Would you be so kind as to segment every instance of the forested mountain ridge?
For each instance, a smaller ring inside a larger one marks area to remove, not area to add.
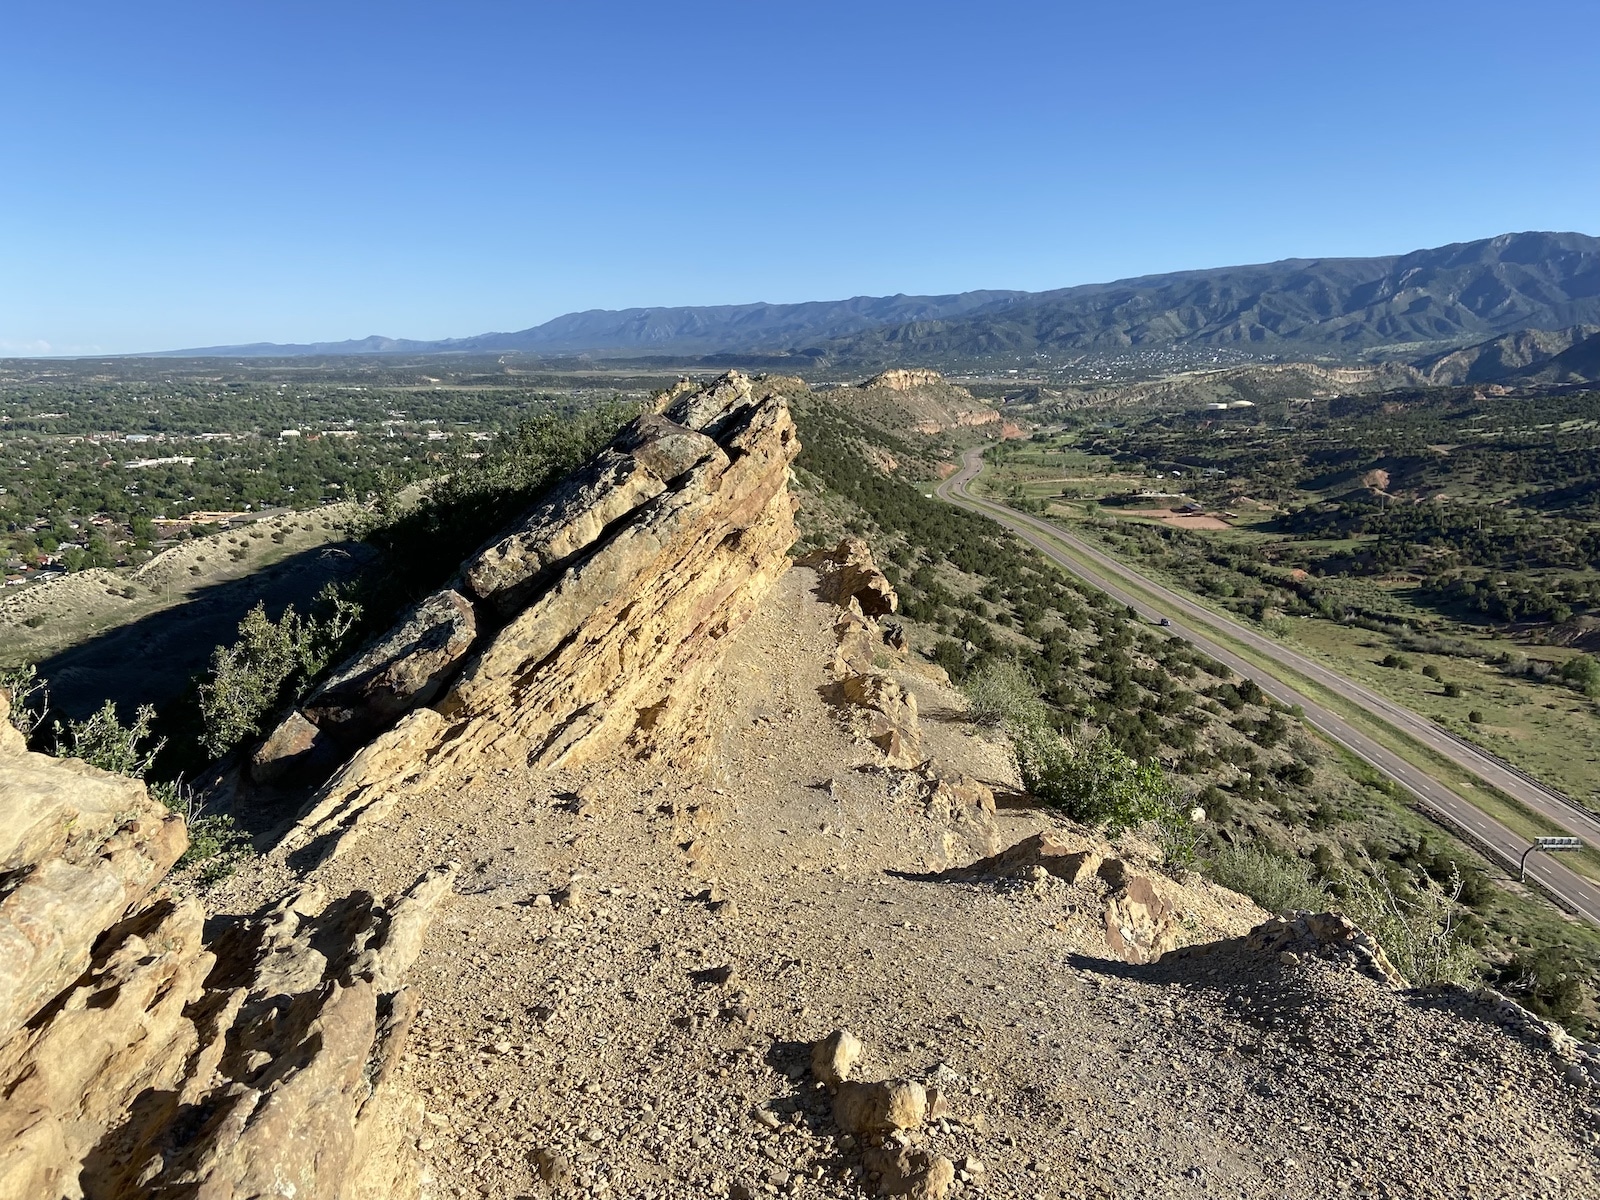
[[[1131,346],[1182,344],[1257,346],[1264,350],[1352,352],[1399,344],[1471,342],[1522,329],[1555,329],[1600,321],[1600,239],[1573,233],[1523,233],[1382,258],[1301,260],[1154,276],[1040,294],[997,315],[887,327],[828,344],[830,354],[839,358],[954,359],[1010,354],[1120,350]]]
[[[1553,330],[1600,322],[1600,239],[1579,233],[1530,232],[1374,258],[1291,259],[1273,263],[1179,272],[1042,292],[982,291],[940,296],[861,297],[829,302],[650,308],[572,313],[523,331],[430,342],[371,337],[359,341],[293,346],[262,344],[170,352],[176,354],[279,355],[459,352],[548,354],[695,355],[722,353],[803,353],[837,362],[945,362],[1017,355],[1100,352],[1178,344],[1252,347],[1265,351],[1354,355],[1390,346],[1442,348],[1482,341],[1523,329]]]
[[[844,300],[781,304],[759,303],[711,306],[645,307],[616,310],[596,309],[566,314],[529,329],[434,341],[420,341],[373,336],[357,340],[290,345],[267,343],[166,352],[170,356],[222,354],[252,356],[462,352],[479,353],[516,352],[555,355],[596,352],[692,355],[736,351],[788,349],[889,324],[961,317],[1028,301],[1034,294],[1017,291],[976,291],[938,296],[856,297]]]

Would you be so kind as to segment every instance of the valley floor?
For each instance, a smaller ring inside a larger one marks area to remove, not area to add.
[[[708,711],[709,751],[692,766],[615,761],[577,772],[530,773],[507,762],[409,796],[351,852],[313,873],[328,892],[398,890],[436,862],[459,860],[458,894],[440,910],[411,978],[424,1006],[400,1078],[425,1099],[425,1194],[433,1197],[869,1195],[858,1150],[834,1128],[828,1095],[807,1073],[811,1042],[842,1026],[865,1042],[862,1079],[912,1078],[942,1089],[951,1106],[920,1138],[963,1170],[953,1194],[1000,1197],[1381,1196],[1575,1197],[1600,1194],[1600,1114],[1560,1080],[1560,1064],[1438,998],[1399,992],[1326,961],[1254,954],[1233,943],[1207,955],[1130,966],[1106,951],[1099,913],[1076,910],[1069,891],[1027,881],[955,881],[937,874],[1052,826],[1056,819],[1016,799],[1008,752],[964,721],[960,696],[908,665],[928,752],[997,788],[999,811],[984,820],[930,818],[915,791],[824,697],[836,609],[815,599],[812,572],[798,567],[787,574],[728,654]],[[1194,884],[1193,941],[1240,934],[1262,917],[1238,897]],[[218,915],[252,911],[290,879],[282,862],[265,858],[212,892]]]

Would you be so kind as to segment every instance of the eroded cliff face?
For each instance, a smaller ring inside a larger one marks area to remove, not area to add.
[[[141,784],[76,762],[27,752],[6,719],[6,702],[0,694],[0,1103],[0,1200],[119,1200],[124,1197],[373,1197],[403,1195],[416,1174],[414,1145],[421,1106],[386,1085],[415,1010],[402,978],[418,951],[432,910],[449,891],[453,867],[427,873],[407,893],[382,903],[361,891],[334,901],[315,888],[294,891],[260,916],[207,943],[201,904],[160,890],[162,878],[188,845],[183,821],[149,798]]]
[[[432,771],[467,769],[480,760],[526,767],[575,767],[620,750],[634,756],[692,756],[704,735],[700,698],[727,642],[789,565],[787,553],[796,536],[787,478],[800,444],[783,398],[734,372],[705,387],[679,390],[623,430],[607,449],[465,564],[456,586],[423,601],[381,641],[347,664],[286,723],[338,734],[377,734],[322,790],[284,847],[290,853],[315,845],[324,856],[342,852],[364,824],[385,814],[400,795]]]

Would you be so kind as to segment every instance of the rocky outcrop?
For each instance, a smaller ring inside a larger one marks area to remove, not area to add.
[[[881,617],[893,614],[898,608],[898,597],[888,580],[877,566],[867,545],[861,538],[847,537],[831,550],[814,551],[800,560],[801,564],[817,568],[821,576],[817,595],[825,601],[847,609],[853,599],[864,617]]]
[[[183,822],[148,797],[142,784],[75,762],[27,752],[20,734],[9,723],[9,699],[0,692],[0,1042],[9,1037],[89,967],[90,949],[98,936],[146,898],[188,845]]]
[[[734,372],[707,386],[672,390],[657,410],[630,423],[601,455],[554,490],[510,529],[468,560],[452,599],[434,606],[443,615],[459,602],[477,615],[472,637],[465,619],[449,626],[463,637],[438,638],[439,653],[419,649],[396,655],[385,648],[432,645],[412,631],[439,627],[413,617],[336,678],[378,681],[351,710],[385,729],[316,795],[286,848],[319,841],[334,855],[370,817],[369,806],[391,804],[399,788],[437,766],[467,769],[484,754],[525,766],[577,766],[618,750],[639,756],[692,754],[703,736],[699,710],[703,688],[733,633],[787,568],[795,531],[786,477],[800,444],[783,397]],[[351,725],[315,699],[304,710],[308,720]]]
[[[1300,913],[1287,918],[1275,917],[1252,930],[1245,939],[1246,948],[1262,953],[1286,953],[1349,961],[1361,971],[1390,986],[1405,987],[1407,982],[1389,960],[1375,939],[1341,914],[1328,912],[1319,914]]]
[[[378,642],[335,671],[308,700],[301,715],[322,730],[332,732],[349,742],[366,738],[391,724],[410,709],[433,700],[472,646],[478,629],[473,604],[454,589],[444,589],[419,602]]]
[[[861,711],[864,736],[882,751],[885,765],[905,769],[917,766],[923,759],[916,697],[879,665],[884,655],[903,656],[905,642],[902,630],[883,627],[877,618],[893,614],[898,606],[898,595],[873,560],[870,550],[860,538],[846,538],[831,550],[816,550],[799,561],[819,572],[818,598],[841,608],[833,629],[839,644],[831,665],[834,700]]]
[[[188,843],[182,821],[149,798],[141,784],[73,761],[27,753],[7,723],[0,695],[0,850],[5,854],[0,919],[0,1200],[131,1200],[160,1197],[402,1198],[417,1193],[414,1153],[421,1104],[388,1086],[414,1012],[403,977],[420,950],[431,912],[450,891],[454,867],[427,873],[407,893],[382,903],[360,892],[333,902],[315,887],[290,894],[260,916],[207,943],[201,905],[156,889]]]
[[[1251,901],[1189,874],[1181,883],[1162,870],[1160,852],[1125,833],[1116,847],[1082,827],[1065,825],[1030,836],[998,853],[945,873],[945,878],[1026,886],[1043,900],[1063,903],[1103,951],[1132,965],[1153,962],[1183,947],[1200,935],[1242,931],[1256,925],[1262,914]]]
[[[938,372],[930,369],[902,368],[891,368],[863,382],[860,386],[864,389],[877,387],[895,391],[906,392],[921,387],[945,384],[944,377]]]

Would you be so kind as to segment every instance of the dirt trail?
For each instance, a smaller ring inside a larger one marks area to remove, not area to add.
[[[411,978],[424,1005],[401,1076],[427,1099],[425,1196],[856,1197],[870,1193],[859,1148],[833,1125],[829,1095],[807,1072],[810,1042],[843,1025],[865,1042],[860,1079],[912,1078],[940,1088],[951,1107],[920,1138],[961,1168],[952,1196],[1574,1196],[1599,1194],[1594,1119],[1549,1060],[1487,1025],[1430,1007],[1332,963],[1232,952],[1136,968],[1107,955],[1103,929],[1074,906],[1073,891],[1041,882],[949,882],[928,875],[1051,826],[1050,816],[1003,800],[991,824],[929,817],[906,772],[882,770],[880,754],[823,696],[837,610],[814,599],[811,571],[791,570],[741,634],[717,677],[710,756],[692,768],[620,762],[574,773],[489,765],[406,798],[354,851],[313,873],[330,892],[395,890],[437,861],[460,860],[459,894],[441,910]],[[1008,755],[961,720],[957,694],[908,666],[929,753],[1005,789]],[[251,911],[288,880],[265,864],[226,882],[211,897],[214,912]],[[1249,925],[1237,899],[1198,888],[1191,918],[1198,940]]]

